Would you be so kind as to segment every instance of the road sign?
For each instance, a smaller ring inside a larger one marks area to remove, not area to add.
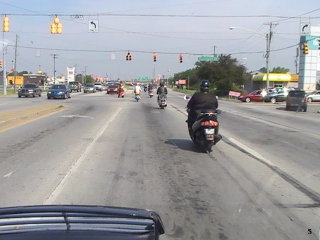
[[[198,57],[198,61],[219,61],[219,57],[205,56],[200,56],[202,57]]]
[[[96,33],[98,32],[98,20],[89,20],[88,24],[89,32]]]
[[[310,35],[311,31],[311,24],[308,22],[303,22],[305,23],[301,23],[300,27],[300,31],[302,36]]]

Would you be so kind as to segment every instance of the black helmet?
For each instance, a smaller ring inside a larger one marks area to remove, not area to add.
[[[160,86],[164,86],[164,82],[162,80],[160,83]]]
[[[210,87],[210,85],[209,81],[205,80],[203,80],[202,82],[201,80],[200,87],[200,91],[203,92],[208,92]]]

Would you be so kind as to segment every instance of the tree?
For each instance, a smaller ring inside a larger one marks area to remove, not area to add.
[[[185,78],[189,76],[190,84],[193,88],[198,89],[199,83],[203,80],[207,80],[211,83],[211,87],[214,92],[219,95],[226,95],[231,90],[239,90],[239,86],[243,85],[249,78],[245,67],[239,63],[238,63],[237,59],[233,58],[229,55],[219,55],[219,61],[215,62],[200,61],[195,64],[196,67],[180,73],[174,75],[175,80],[183,77]]]
[[[288,73],[290,70],[287,68],[281,67],[277,66],[279,67],[274,67],[271,72],[272,73]]]
[[[258,70],[258,71],[262,73],[267,73],[267,68],[265,67],[263,67]]]
[[[84,78],[84,82],[87,83],[91,83],[95,82],[94,78],[92,76],[88,75],[87,74]]]
[[[279,67],[274,67],[273,69],[268,72],[272,73],[288,73],[290,70],[287,68],[281,67],[277,66]],[[266,67],[263,67],[258,70],[258,71],[262,73],[267,73],[267,71]]]

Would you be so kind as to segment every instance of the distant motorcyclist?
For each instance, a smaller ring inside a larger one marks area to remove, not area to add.
[[[124,92],[124,85],[122,81],[120,81],[120,83],[118,85],[117,90],[118,94],[118,98],[120,98],[120,94],[123,90]]]
[[[161,80],[160,85],[157,90],[158,99],[159,101],[160,97],[165,97],[165,99],[166,99],[168,92],[166,87],[165,86],[163,80],[162,82]]]
[[[213,93],[209,93],[210,83],[205,80],[200,83],[200,92],[197,92],[192,96],[187,105],[188,111],[188,119],[187,121],[189,130],[190,130],[197,117],[199,110],[206,110],[215,111],[218,107],[218,102],[217,98]]]
[[[152,84],[149,84],[148,87],[148,92],[149,92],[153,91],[154,87]]]
[[[142,89],[139,83],[138,82],[134,88],[134,92],[136,95],[140,95],[142,91]]]

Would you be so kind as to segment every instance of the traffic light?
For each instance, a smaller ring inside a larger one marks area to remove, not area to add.
[[[152,54],[153,58],[153,61],[156,62],[157,60],[157,54],[155,53]]]
[[[126,61],[131,61],[132,60],[132,56],[130,52],[128,52],[126,56]]]
[[[9,32],[9,19],[6,15],[3,19],[3,32]]]
[[[53,19],[53,23],[51,23],[50,28],[51,34],[61,34],[62,32],[62,24],[61,24],[59,19],[60,18],[56,17]]]
[[[309,52],[308,44],[309,43],[305,42],[303,44],[303,52],[304,54],[308,54]]]
[[[4,67],[3,66],[3,62],[4,61],[0,60],[0,68]]]
[[[318,50],[320,50],[320,39],[318,39]]]
[[[181,64],[183,61],[183,57],[180,53],[179,58]]]

